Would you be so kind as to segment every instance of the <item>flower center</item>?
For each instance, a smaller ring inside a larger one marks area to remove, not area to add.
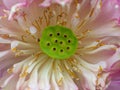
[[[49,56],[55,59],[64,59],[68,58],[74,54],[77,48],[78,42],[78,41],[73,32],[71,32],[73,31],[65,27],[61,26],[57,26],[59,25],[55,26],[49,26],[47,27],[43,30],[41,38],[39,43],[40,45],[41,50]]]

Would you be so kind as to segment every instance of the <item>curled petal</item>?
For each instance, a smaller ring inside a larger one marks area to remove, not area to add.
[[[27,6],[34,1],[32,0],[13,0],[15,1],[11,0],[7,1],[9,0],[2,0],[4,4],[7,8],[8,9],[9,9],[16,4],[21,3],[26,3],[26,7]]]
[[[111,79],[112,79],[110,84],[106,90],[119,90],[120,86],[120,71],[117,71],[117,72],[110,75]]]
[[[57,3],[63,6],[65,6],[67,4],[71,3],[72,0],[43,0],[45,1],[41,3],[40,6],[47,7],[51,5],[53,3]]]

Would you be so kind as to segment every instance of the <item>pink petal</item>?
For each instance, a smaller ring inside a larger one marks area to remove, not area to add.
[[[87,27],[87,28],[91,29],[92,32],[93,30],[92,34],[96,33],[95,34],[97,37],[99,33],[96,32],[102,32],[99,34],[103,34],[101,36],[104,34],[105,36],[105,34],[109,35],[114,34],[115,31],[116,35],[118,32],[120,35],[119,29],[116,27],[114,26],[116,25],[115,21],[119,19],[120,15],[119,12],[120,14],[120,4],[116,3],[116,0],[113,1],[109,0],[103,0],[103,1],[100,12],[99,11],[99,15],[97,15],[97,17],[92,21],[91,21]],[[116,8],[116,5],[118,5],[118,8]]]
[[[3,0],[4,5],[9,9],[14,5],[18,3],[24,3],[28,4],[32,3],[33,0]]]
[[[115,67],[114,64],[115,64],[120,61],[120,56],[119,58],[120,52],[120,48],[119,48],[117,49],[116,50],[116,51],[114,55],[106,61],[107,65],[107,69],[112,70],[117,70],[118,68],[119,67]],[[119,64],[120,63],[118,63],[118,64]]]
[[[105,61],[109,59],[109,57],[110,59],[112,55],[113,56],[115,52],[115,48],[114,50],[115,47],[113,46],[107,45],[105,46],[99,47],[99,48],[91,51],[87,50],[89,51],[87,52],[84,54],[83,54],[82,58],[88,62],[91,63],[97,63],[101,61]]]
[[[4,15],[4,11],[3,10],[7,8],[5,6],[2,1],[3,0],[0,0],[0,16]]]
[[[56,3],[61,5],[64,6],[67,4],[70,4],[72,0],[44,0],[40,5],[40,6],[47,7],[51,5],[52,3]]]
[[[110,84],[106,90],[119,90],[120,88],[120,71],[117,72],[113,74],[111,74],[112,80]]]

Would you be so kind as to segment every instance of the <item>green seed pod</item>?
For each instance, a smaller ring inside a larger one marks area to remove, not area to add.
[[[76,50],[78,45],[78,41],[74,34],[70,29],[60,26],[56,25],[58,26],[49,26],[44,29],[42,33],[42,35],[40,39],[40,42],[39,42],[41,50],[49,56],[55,59],[66,59],[73,55],[74,54]]]

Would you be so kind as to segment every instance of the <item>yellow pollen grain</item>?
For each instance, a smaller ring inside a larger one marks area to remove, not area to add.
[[[97,49],[98,47],[98,45],[94,46],[92,46],[86,49]]]
[[[44,15],[47,26],[50,24],[50,19],[48,18],[48,14],[49,10],[48,7],[45,11],[44,9]]]
[[[102,0],[100,0],[100,4],[99,2],[101,8],[102,6]]]
[[[12,51],[15,52],[18,50],[16,48],[12,48]]]
[[[18,51],[16,54],[15,53],[16,57],[21,56],[23,53],[24,55],[24,53],[18,50]]]
[[[104,46],[105,44],[101,42],[97,44],[97,47]]]
[[[36,39],[36,37],[30,33],[31,32],[27,29],[28,30],[25,30],[26,33],[29,37],[29,35],[34,39]],[[24,36],[26,37],[25,34]]]
[[[61,77],[59,81],[58,79],[58,85],[61,86],[63,82],[63,78]]]
[[[27,71],[28,70],[28,66],[25,66],[24,69],[24,71]]]
[[[59,69],[62,73],[63,71],[63,69],[61,65],[59,64],[58,63]]]
[[[33,26],[35,26],[39,32],[41,30],[41,26],[43,18],[44,17],[39,17],[39,19],[34,21],[33,24]]]
[[[20,74],[20,77],[23,78],[27,76],[28,74],[28,72],[24,72]]]
[[[43,53],[41,52],[39,52],[33,55],[33,56],[37,58]]]
[[[94,8],[92,8],[90,12],[89,18],[90,17],[92,16],[94,12]]]
[[[13,66],[12,68],[10,68],[6,71],[10,74],[14,73],[13,72]]]
[[[82,32],[84,35],[85,35],[91,31],[92,30],[86,30]]]
[[[103,71],[103,70],[102,66],[99,66],[99,71]]]
[[[24,90],[31,90],[30,87],[28,87]]]
[[[77,28],[79,29],[80,28],[86,23],[86,20],[83,20],[78,26]]]
[[[13,48],[11,49],[14,53],[15,51],[15,56],[17,57],[25,53],[23,52],[22,51],[17,49],[18,48]]]
[[[81,17],[77,15],[74,17],[79,18]]]
[[[23,71],[20,75],[21,78],[23,78],[27,76],[28,74],[27,69],[28,71],[28,66],[25,66],[23,69]]]
[[[64,27],[67,23],[67,19],[66,21],[65,19],[67,15],[67,13],[63,12],[62,12],[57,16],[56,21],[56,23],[59,25],[63,25]],[[63,18],[64,18],[64,19],[63,20]]]
[[[24,11],[22,15],[24,19],[26,22],[26,15],[27,15]]]
[[[100,47],[106,45],[98,40],[98,42],[97,40],[98,44],[94,46],[89,47],[88,49],[96,49]]]
[[[77,11],[75,16],[78,20],[80,18],[79,13],[78,15]]]
[[[81,79],[80,78],[76,78],[77,81]]]
[[[98,72],[97,77],[100,78],[103,70],[102,66],[99,66],[99,68]]]
[[[76,3],[78,3],[78,0],[75,0]]]
[[[21,36],[23,42],[24,41],[25,41],[26,36],[24,35]]]
[[[77,39],[80,41],[86,37],[85,35],[80,35],[82,36],[78,36]]]
[[[27,29],[25,30],[26,34],[30,35],[31,34],[29,30]]]
[[[76,7],[79,3],[79,0],[75,0]]]
[[[116,50],[118,49],[115,47],[111,49]]]
[[[5,39],[9,38],[9,35],[7,34],[2,34],[4,35],[0,35]]]
[[[69,70],[67,70],[69,74],[72,78],[78,78],[75,74],[75,73]]]

